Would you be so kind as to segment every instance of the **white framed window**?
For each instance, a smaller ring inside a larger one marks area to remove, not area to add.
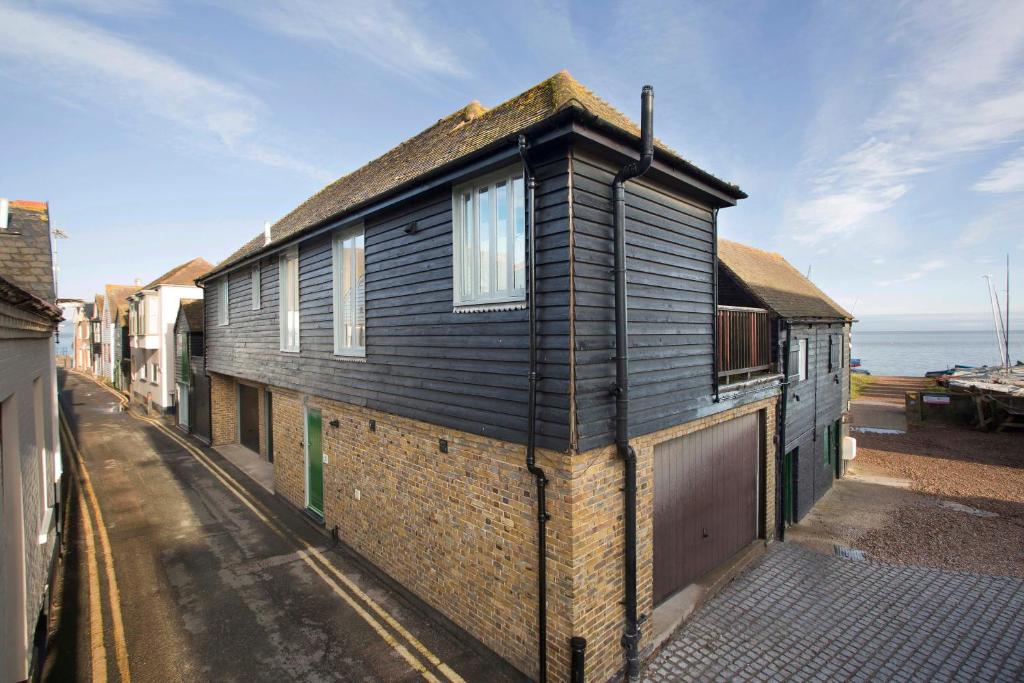
[[[41,378],[37,377],[33,381],[33,405],[36,447],[40,464],[40,472],[39,477],[41,485],[41,512],[45,514],[46,509],[52,505],[52,494],[50,482],[51,478],[45,441],[43,388]],[[45,534],[47,530],[43,529],[40,534]]]
[[[259,263],[253,265],[250,273],[251,285],[251,302],[252,310],[259,310],[261,307],[261,273]]]
[[[148,380],[148,374],[147,370],[148,366],[148,363],[143,363],[140,370],[141,380]]]
[[[798,381],[803,381],[807,379],[808,373],[808,341],[806,338],[798,339]]]
[[[297,247],[293,247],[279,257],[279,302],[280,346],[282,351],[291,352],[298,352],[300,348],[299,330],[300,326],[299,301],[299,275],[298,252]]]
[[[338,355],[365,356],[365,251],[364,226],[359,226],[342,230],[335,234],[332,243],[334,344],[334,353]]]
[[[454,305],[464,307],[525,301],[526,269],[525,199],[522,171],[517,167],[470,181],[453,189],[454,266],[453,271]]]
[[[229,312],[229,275],[224,275],[218,282],[218,325],[228,325],[230,321]]]

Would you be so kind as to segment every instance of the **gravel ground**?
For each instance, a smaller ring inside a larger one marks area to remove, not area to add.
[[[867,532],[855,544],[873,556],[887,561],[1024,578],[1024,435],[977,432],[955,427],[928,425],[913,428],[905,435],[858,434],[857,469],[910,480],[911,489],[929,496],[915,503],[898,507],[883,527]],[[956,505],[944,508],[943,501]]]

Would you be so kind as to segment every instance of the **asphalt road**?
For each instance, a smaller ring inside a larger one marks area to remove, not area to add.
[[[136,681],[302,681],[523,680],[521,676],[442,617],[383,578],[304,519],[301,514],[254,483],[216,453],[181,435],[199,455],[159,428],[124,411],[115,395],[86,378],[67,374],[60,400],[95,494],[100,514],[89,515],[88,497],[76,499],[69,508],[69,541],[57,614],[59,618],[45,672],[49,680],[93,680],[93,668],[105,667],[110,680],[129,675]],[[109,540],[105,547],[97,522],[100,518]],[[97,587],[102,616],[95,612]],[[68,458],[75,448],[65,445]],[[117,629],[117,612],[124,626]]]

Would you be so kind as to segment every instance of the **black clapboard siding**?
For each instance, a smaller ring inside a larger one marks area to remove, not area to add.
[[[230,326],[216,326],[216,305],[207,307],[209,371],[271,384],[461,430],[525,443],[528,345],[527,310],[474,313],[452,312],[452,234],[450,189],[440,189],[369,218],[365,223],[366,319],[366,360],[347,359],[333,355],[331,237],[314,237],[299,245],[300,295],[300,353],[290,354],[279,351],[277,256],[262,261],[262,309],[251,312],[248,269],[230,275]],[[538,443],[543,447],[565,450],[569,444],[569,213],[568,159],[563,150],[538,166],[538,316],[540,372],[538,403]],[[408,235],[406,227],[416,220],[417,232]]]
[[[692,420],[711,409],[713,298],[712,227],[710,209],[666,190],[645,179],[627,182],[627,283],[629,298],[631,437]],[[575,150],[572,161],[573,203],[573,282],[575,290],[574,329],[576,421],[580,451],[613,442],[615,406],[609,388],[614,380],[614,303],[611,184],[618,166],[589,152]]]

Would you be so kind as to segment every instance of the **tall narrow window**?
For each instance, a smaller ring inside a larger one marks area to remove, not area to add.
[[[218,282],[218,299],[217,303],[218,321],[218,325],[228,325],[230,320],[229,313],[229,275],[224,275]]]
[[[261,275],[259,263],[258,263],[252,266],[250,277],[251,281],[251,304],[252,310],[259,310],[261,307]]]
[[[299,332],[300,319],[299,312],[299,279],[298,252],[297,248],[293,248],[280,256],[279,265],[279,283],[280,335],[281,351],[298,352],[300,347]]]
[[[33,393],[35,432],[36,446],[40,465],[39,478],[42,490],[41,494],[42,510],[45,514],[46,508],[50,507],[52,497],[47,452],[45,441],[45,427],[44,423],[45,415],[42,379],[37,377],[33,381]],[[45,529],[40,533],[46,533]]]
[[[807,338],[792,339],[790,343],[789,360],[789,365],[787,373],[789,382],[797,382],[805,380],[807,376]]]
[[[363,226],[341,231],[334,236],[332,257],[333,265],[334,345],[336,354],[360,356],[365,355],[365,282],[364,233]]]
[[[516,169],[491,175],[456,188],[453,193],[454,259],[454,302],[457,307],[525,301],[525,268],[526,248],[524,187],[521,173]]]

